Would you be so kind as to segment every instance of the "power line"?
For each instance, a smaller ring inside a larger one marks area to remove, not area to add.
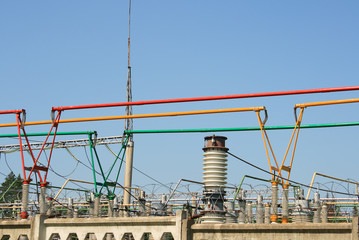
[[[249,165],[266,173],[271,175],[276,176],[276,175],[268,171],[253,164],[252,164],[245,160],[229,152],[227,152],[228,154],[237,159]],[[359,197],[357,194],[353,194],[340,192],[336,191],[323,189],[319,188],[317,188],[317,190],[334,193],[340,194],[344,195],[357,196]],[[302,183],[300,183],[296,181],[290,180],[283,177],[281,177],[281,178],[290,182],[304,187],[311,188],[310,186]]]

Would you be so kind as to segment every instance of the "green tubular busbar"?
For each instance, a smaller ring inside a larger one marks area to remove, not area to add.
[[[81,132],[81,131],[79,132],[57,132],[56,135],[83,135],[94,134],[97,132],[95,131],[85,131]],[[30,136],[46,136],[49,134],[47,133],[28,133],[25,135]],[[0,135],[0,138],[14,137],[18,137],[18,134],[2,134],[4,135]],[[50,133],[50,135],[54,135],[54,133]],[[21,134],[22,137],[24,137],[24,134]]]
[[[125,134],[135,134],[156,133],[185,133],[206,132],[218,132],[239,131],[259,131],[261,127],[243,127],[239,128],[218,128],[196,129],[178,129],[156,130],[140,130],[124,131]],[[359,122],[349,122],[345,123],[335,123],[321,124],[317,124],[301,125],[300,129],[301,128],[322,128],[337,127],[354,126],[358,126]],[[267,130],[275,130],[294,129],[295,125],[285,125],[281,126],[268,126],[264,127],[266,131]]]

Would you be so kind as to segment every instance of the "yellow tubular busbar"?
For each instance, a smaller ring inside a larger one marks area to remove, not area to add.
[[[353,99],[335,100],[331,101],[315,102],[309,103],[297,104],[296,103],[295,108],[302,108],[316,106],[331,105],[336,104],[353,103],[359,102],[359,101],[358,97],[357,99]]]
[[[265,110],[265,107],[251,107],[247,108],[238,108],[226,109],[204,110],[197,111],[177,112],[163,113],[147,114],[118,116],[100,117],[85,118],[69,119],[65,119],[59,120],[59,123],[83,122],[96,121],[115,120],[124,119],[147,118],[162,117],[179,116],[192,115],[207,114],[222,113],[239,112],[254,111],[258,111]],[[27,122],[24,124],[25,126],[32,125],[39,125],[52,124],[54,121],[39,121],[35,122]],[[0,127],[13,127],[18,125],[15,123],[9,123],[5,124],[0,124]]]

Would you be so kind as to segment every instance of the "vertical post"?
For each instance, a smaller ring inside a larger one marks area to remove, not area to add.
[[[46,200],[47,202],[47,208],[46,215],[48,216],[52,216],[53,214],[53,201],[51,200],[54,200],[50,197],[49,196]]]
[[[238,223],[242,224],[245,223],[245,217],[246,219],[245,210],[246,202],[245,198],[245,194],[244,190],[242,190],[240,191],[239,200],[239,208]]]
[[[110,240],[114,239],[114,235],[111,233],[106,233],[106,240]]]
[[[321,210],[320,199],[320,195],[317,191],[314,195],[314,212],[313,223],[320,223],[321,219],[320,220],[321,214]]]
[[[149,216],[152,214],[152,205],[151,201],[147,201],[146,204],[146,215]]]
[[[73,218],[74,214],[73,216],[73,200],[72,198],[68,198],[68,202],[67,209],[68,207],[67,212],[67,218]]]
[[[108,217],[114,217],[114,196],[109,196],[108,205]]]
[[[272,223],[276,223],[278,220],[278,182],[276,181],[272,181],[272,186],[271,207],[271,218],[270,218]]]
[[[89,205],[89,210],[88,208],[89,217],[93,217],[94,215],[94,194],[92,193],[90,194]]]
[[[115,217],[119,217],[119,206],[118,199],[120,199],[116,196],[115,195],[113,202],[113,216]]]
[[[93,214],[95,218],[99,217],[100,213],[100,196],[97,194],[95,194],[94,203],[94,214]]]
[[[247,204],[247,210],[246,208],[247,212],[247,223],[251,224],[253,220],[252,204],[253,203],[249,202]]]
[[[267,203],[265,206],[265,224],[269,224],[271,223],[271,219],[270,210],[271,209],[269,205]]]
[[[145,193],[144,191],[140,191],[139,198],[139,211],[141,216],[145,216],[146,214],[146,204]]]
[[[283,184],[282,202],[282,223],[287,223],[289,222],[289,218],[288,203],[289,185],[285,184]]]
[[[130,194],[131,190],[132,182],[132,178],[133,158],[133,154],[134,142],[130,140],[128,141],[126,152],[126,163],[125,170],[124,189],[124,197],[123,195],[124,202],[123,202],[125,206],[129,206],[131,198]]]
[[[322,223],[327,223],[328,219],[327,218],[328,212],[328,208],[326,204],[323,204],[322,206],[321,215]]]
[[[264,210],[263,201],[263,197],[262,195],[258,195],[257,198],[256,216],[256,223],[259,224],[263,224],[264,222]]]
[[[166,204],[167,200],[167,196],[164,194],[162,194],[161,199],[161,209],[162,207],[161,211],[163,215],[167,215],[167,208]]]
[[[224,201],[224,209],[227,211],[225,215],[225,222],[228,223],[237,223],[238,221],[237,216],[234,210],[234,202],[230,201],[226,201],[225,203]]]
[[[29,189],[29,181],[25,180],[23,181],[22,190],[22,202],[21,215],[21,219],[27,219],[29,215],[28,212],[28,207]]]
[[[40,207],[40,214],[42,215],[46,215],[46,189],[47,183],[40,183],[41,190],[40,195],[39,203]]]
[[[79,216],[79,211],[77,207],[73,207],[73,218],[78,218]]]

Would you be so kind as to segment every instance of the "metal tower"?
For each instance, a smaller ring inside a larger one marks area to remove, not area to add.
[[[126,98],[127,102],[132,102],[132,91],[131,74],[130,55],[130,35],[131,31],[130,27],[131,19],[131,0],[129,0],[129,23],[128,42],[128,68],[127,83],[127,87]],[[126,119],[125,126],[125,130],[129,131],[133,130],[133,119]],[[132,115],[132,106],[126,106],[126,115]],[[132,140],[132,135],[130,139]]]

